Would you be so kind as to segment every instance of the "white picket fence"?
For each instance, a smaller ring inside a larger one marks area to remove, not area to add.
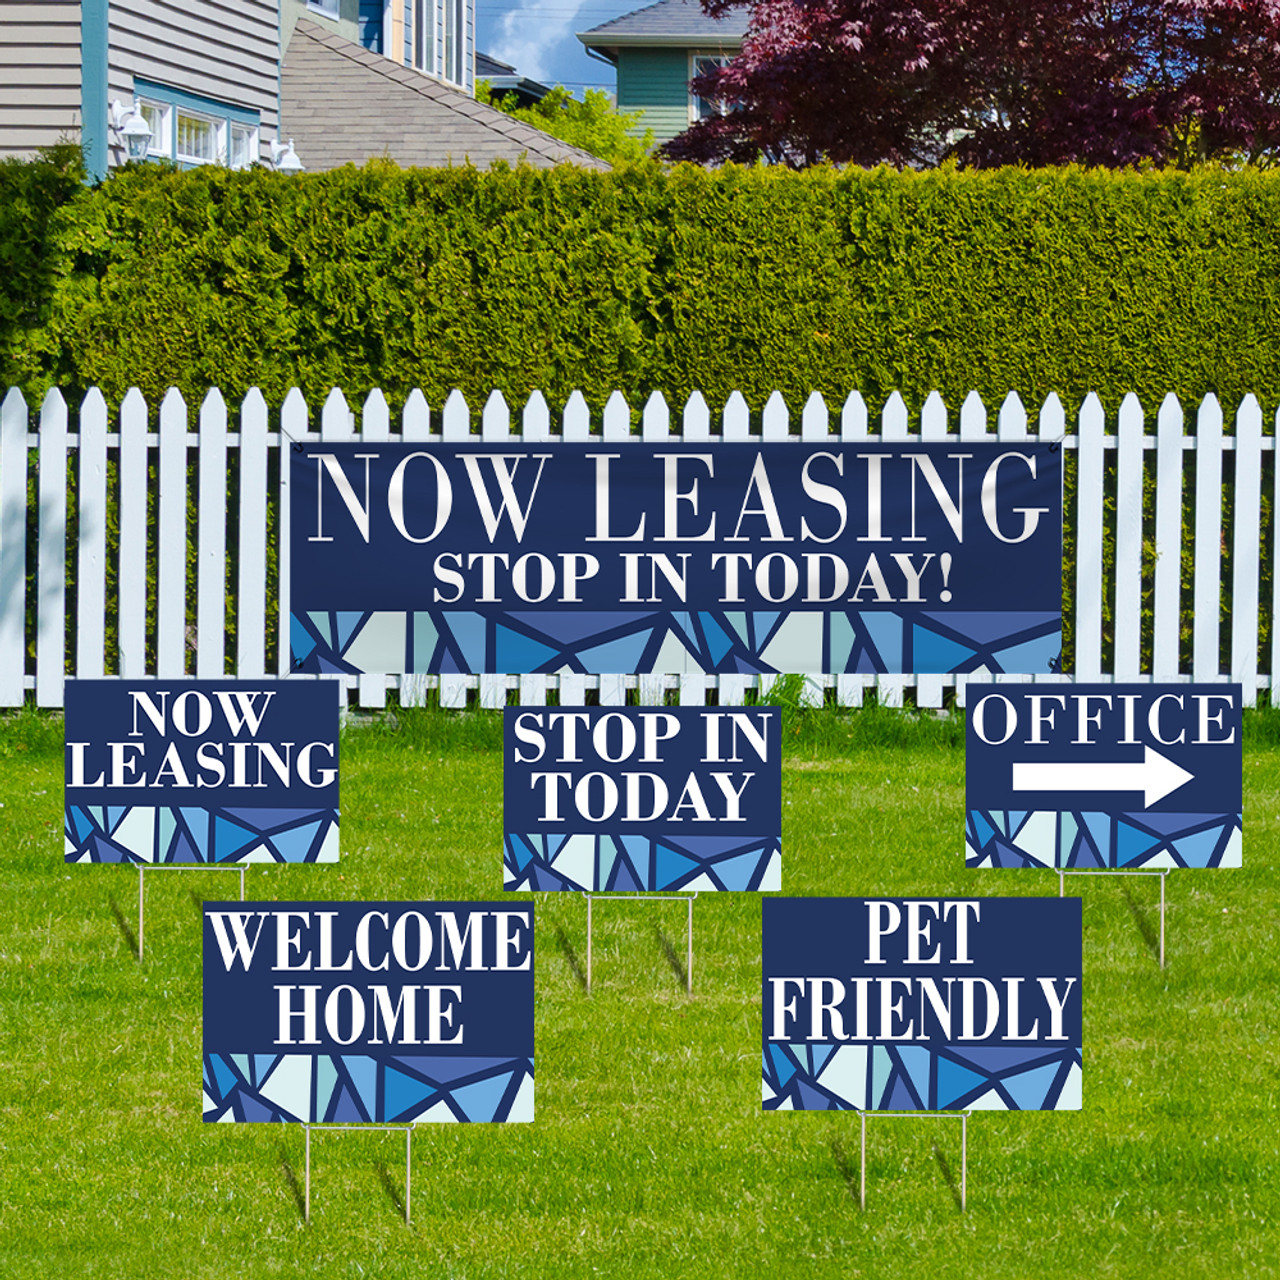
[[[337,389],[323,402],[317,431],[296,388],[274,412],[256,389],[241,404],[235,431],[223,395],[212,390],[194,415],[176,390],[165,395],[155,424],[139,391],[130,391],[114,417],[96,388],[80,404],[73,432],[67,400],[56,389],[45,397],[36,420],[23,395],[11,389],[0,405],[0,706],[19,706],[33,689],[38,706],[61,706],[64,676],[259,676],[288,669],[287,611],[268,607],[268,564],[277,563],[279,599],[288,599],[287,526],[290,440],[453,441],[473,436],[472,412],[457,390],[434,412],[419,391],[409,396],[395,434],[385,396],[374,390],[356,415]],[[1152,426],[1135,396],[1124,399],[1112,435],[1097,397],[1085,400],[1069,435],[1066,411],[1056,395],[1046,400],[1033,427],[1019,398],[1010,394],[996,414],[994,439],[1058,439],[1077,459],[1076,502],[1065,518],[1076,539],[1074,578],[1075,679],[1240,681],[1250,705],[1263,689],[1280,705],[1280,684],[1260,671],[1259,621],[1280,610],[1280,574],[1273,576],[1269,601],[1260,600],[1265,480],[1272,510],[1280,509],[1280,471],[1263,457],[1274,453],[1276,434],[1264,435],[1262,409],[1252,395],[1239,406],[1232,435],[1224,435],[1222,406],[1211,396],[1201,403],[1191,424],[1172,395],[1160,405]],[[392,688],[403,705],[420,705],[433,688],[444,706],[502,706],[513,689],[522,703],[541,704],[554,688],[562,704],[581,705],[591,688],[603,705],[619,705],[633,688],[642,704],[662,703],[675,689],[682,704],[702,704],[712,688],[721,704],[741,704],[756,678],[741,676],[420,676],[347,678],[362,707],[383,707]],[[790,409],[776,391],[763,406],[756,427],[745,399],[735,391],[716,416],[699,392],[689,398],[674,434],[671,408],[656,392],[636,415],[642,440],[909,440],[911,415],[899,394],[888,399],[874,434],[867,406],[856,392],[834,413],[816,392],[803,404],[795,434]],[[948,688],[962,705],[965,676],[837,676],[809,679],[806,696],[858,706],[872,686],[883,704],[941,707]],[[633,408],[615,391],[595,424],[580,392],[563,405],[559,436],[568,441],[633,439]],[[537,443],[553,439],[551,410],[536,392],[520,413],[519,438]],[[511,409],[495,390],[479,414],[479,439],[513,439]],[[972,392],[958,411],[958,439],[993,438],[988,410]],[[954,436],[946,407],[936,392],[921,406],[917,439]],[[1143,570],[1154,579],[1149,662],[1143,671]],[[1114,493],[1114,565],[1103,571],[1108,486]],[[1195,621],[1190,663],[1180,662],[1179,623],[1188,607]],[[1231,547],[1229,636],[1220,633],[1226,547]],[[188,487],[195,478],[194,582],[188,572]],[[1191,599],[1184,599],[1180,558],[1189,537],[1195,563]],[[27,545],[30,476],[38,509],[34,548]],[[1154,513],[1143,521],[1144,473],[1156,481]],[[1276,672],[1280,639],[1273,624],[1263,668]],[[108,546],[117,545],[116,590],[108,593]],[[1112,642],[1104,643],[1104,599],[1113,599]],[[115,652],[107,653],[108,618],[117,620]],[[148,600],[148,566],[155,560],[156,598]],[[234,653],[228,653],[228,619],[235,616]],[[275,616],[279,636],[268,637],[268,618]]]

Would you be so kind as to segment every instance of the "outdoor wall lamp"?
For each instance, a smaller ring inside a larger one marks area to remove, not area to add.
[[[141,160],[146,158],[152,138],[152,131],[136,100],[131,108],[125,108],[118,99],[111,104],[111,123],[123,139],[128,160]]]
[[[296,154],[292,137],[284,146],[277,140],[271,141],[270,146],[271,162],[276,171],[284,173],[294,173],[303,171],[305,167]]]

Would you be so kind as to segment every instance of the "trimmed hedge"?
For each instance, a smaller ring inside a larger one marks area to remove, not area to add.
[[[409,171],[375,161],[362,168],[303,175],[132,167],[93,190],[63,183],[51,214],[49,166],[4,166],[0,180],[0,385],[101,387],[111,403],[136,383],[153,402],[172,384],[193,400],[215,384],[233,401],[255,384],[275,403],[295,384],[311,399],[338,385],[353,397],[380,386],[395,403],[418,385],[435,405],[456,385],[475,406],[496,386],[516,405],[537,388],[557,407],[576,387],[597,407],[618,387],[636,403],[656,388],[677,403],[700,389],[714,408],[738,388],[755,410],[775,388],[796,408],[814,388],[836,405],[855,387],[875,409],[896,388],[914,409],[936,388],[953,407],[975,388],[991,406],[1015,389],[1031,408],[1055,390],[1071,412],[1091,389],[1113,410],[1129,390],[1151,408],[1170,390],[1190,403],[1216,391],[1229,415],[1250,390],[1270,409],[1280,398],[1280,174],[1264,172],[956,171],[705,169],[644,164],[600,174],[571,168]]]

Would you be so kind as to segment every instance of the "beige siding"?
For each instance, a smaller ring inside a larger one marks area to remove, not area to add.
[[[115,0],[110,11],[109,99],[132,97],[134,77],[259,112],[264,137],[275,137],[278,123],[279,6],[277,0],[192,0],[184,4],[173,0]]]
[[[65,137],[78,141],[81,119],[80,42],[80,0],[53,0],[47,3],[4,4],[0,12],[0,157],[28,157],[39,147],[50,145]]]

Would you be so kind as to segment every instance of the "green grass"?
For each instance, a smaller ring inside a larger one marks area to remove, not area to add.
[[[414,1135],[413,1227],[402,1223],[403,1138],[387,1134],[315,1135],[311,1226],[301,1224],[302,1135],[298,1128],[207,1126],[200,1121],[200,899],[235,896],[234,874],[209,872],[148,877],[145,962],[133,958],[138,878],[133,869],[61,863],[61,723],[29,712],[0,723],[0,884],[0,1276],[268,1276],[985,1277],[1226,1277],[1275,1275],[1280,1254],[1277,851],[1280,846],[1280,720],[1254,715],[1247,724],[1245,869],[1169,877],[1169,968],[1155,964],[1157,884],[1149,879],[1068,882],[1084,898],[1085,1104],[1082,1113],[976,1114],[969,1124],[969,1210],[957,1212],[958,1122],[870,1119],[867,1212],[858,1211],[858,1118],[849,1114],[763,1114],[759,1102],[760,905],[757,896],[701,897],[695,907],[694,997],[683,994],[684,904],[597,905],[593,996],[584,994],[585,906],[576,895],[537,895],[536,1122],[529,1126],[422,1126]],[[957,722],[880,712],[788,716],[784,773],[784,885],[788,894],[1049,894],[1058,887],[1052,874],[967,872],[962,863],[963,743]],[[343,860],[336,867],[252,869],[249,898],[500,898],[501,769],[496,715],[401,714],[397,725],[348,730],[343,740]]]

